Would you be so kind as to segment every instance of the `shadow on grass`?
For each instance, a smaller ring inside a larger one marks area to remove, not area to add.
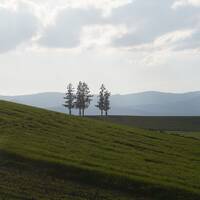
[[[151,198],[155,200],[157,199],[160,200],[170,200],[174,199],[179,200],[200,200],[200,195],[192,192],[177,188],[159,185],[151,183],[146,183],[138,180],[134,180],[128,177],[116,174],[102,172],[88,168],[85,168],[73,165],[69,165],[67,166],[59,163],[28,159],[15,154],[0,150],[0,158],[1,162],[0,167],[17,168],[21,170],[27,169],[37,173],[38,169],[41,172],[48,173],[48,175],[54,177],[78,182],[82,184],[91,185],[97,187],[97,188],[108,189],[115,191],[119,191],[137,197]],[[98,199],[99,194],[95,194],[93,199]]]

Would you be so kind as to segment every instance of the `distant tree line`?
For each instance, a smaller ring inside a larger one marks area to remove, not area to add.
[[[81,80],[78,84],[76,92],[72,84],[70,82],[67,86],[67,90],[64,97],[65,101],[63,105],[65,107],[68,109],[70,116],[72,113],[72,109],[77,109],[79,112],[79,116],[84,116],[85,114],[85,110],[89,107],[91,102],[94,95],[92,95],[88,86],[85,82],[81,82]],[[110,109],[110,99],[111,93],[107,90],[103,84],[102,84],[99,92],[97,105],[94,105],[100,110],[101,116],[103,116],[105,112],[106,117],[107,116]]]

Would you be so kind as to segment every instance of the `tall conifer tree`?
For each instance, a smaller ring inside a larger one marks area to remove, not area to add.
[[[106,89],[104,96],[104,110],[107,117],[108,115],[108,111],[111,109],[110,104],[110,99],[111,93],[107,90]]]
[[[101,112],[101,116],[103,116],[104,106],[104,94],[106,89],[104,85],[102,84],[100,88],[100,91],[98,97],[98,101],[96,107],[98,107]]]
[[[82,104],[83,101],[82,96],[83,87],[81,86],[83,85],[81,81],[80,81],[77,88],[76,96],[76,100],[75,105],[76,107],[79,111],[79,116],[81,116]]]
[[[83,91],[82,95],[83,97],[82,112],[82,116],[86,115],[85,114],[85,108],[86,110],[89,106],[92,100],[93,94],[92,96],[90,90],[88,86],[84,81],[82,85]]]
[[[67,90],[67,91],[64,98],[65,100],[64,107],[68,108],[69,112],[69,116],[70,115],[72,114],[72,110],[74,107],[74,102],[76,97],[75,97],[73,85],[70,83],[69,85],[68,83]]]
[[[85,114],[85,109],[87,109],[89,107],[90,103],[92,100],[93,94],[92,96],[88,86],[85,82],[82,82],[80,81],[77,88],[76,99],[76,108],[79,109],[79,116],[84,116]]]

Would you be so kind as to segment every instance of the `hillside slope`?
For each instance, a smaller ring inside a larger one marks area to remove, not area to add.
[[[71,117],[61,114],[31,107],[0,101],[0,196],[7,200],[10,199],[53,199],[78,199],[89,199],[93,200],[98,199],[122,199],[126,200],[141,199],[190,199],[192,200],[200,198],[200,141],[198,138],[189,138],[182,136],[164,134],[128,127],[116,125],[104,122],[76,117]]]

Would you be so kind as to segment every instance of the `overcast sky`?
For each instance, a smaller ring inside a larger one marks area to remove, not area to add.
[[[72,82],[75,86],[79,80],[85,80],[89,85],[96,94],[102,82],[114,93],[128,93],[151,90],[177,92],[200,90],[200,0],[55,0],[0,0],[0,95],[11,95],[35,93],[49,91],[64,91],[67,83]]]

